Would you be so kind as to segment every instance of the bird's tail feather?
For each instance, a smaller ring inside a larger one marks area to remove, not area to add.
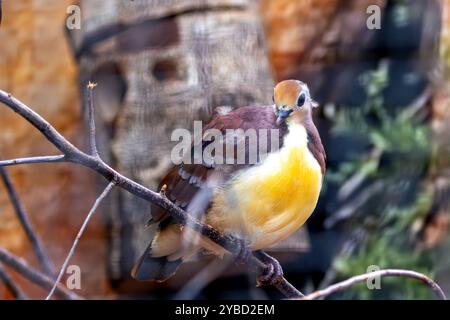
[[[152,281],[150,280],[161,282],[166,280],[174,274],[179,266],[185,259],[182,244],[182,234],[179,226],[175,224],[172,224],[158,230],[155,235],[152,241],[135,265],[132,271],[132,275],[136,280],[145,281]]]
[[[179,225],[173,224],[158,230],[151,243],[135,265],[132,271],[132,277],[140,281],[155,281],[162,282],[174,275],[181,263],[195,260],[198,256],[199,250],[205,249],[219,256],[223,256],[227,251],[207,238],[201,236],[197,233],[189,228],[184,228],[182,232]]]
[[[178,259],[173,261],[170,261],[167,256],[161,257],[153,257],[151,251],[151,244],[144,254],[140,258],[135,265],[132,271],[132,277],[140,281],[155,281],[162,282],[174,275],[179,266],[182,262],[182,259]]]

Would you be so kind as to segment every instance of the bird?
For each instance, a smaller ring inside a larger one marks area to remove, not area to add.
[[[326,157],[319,133],[313,121],[313,109],[319,105],[311,97],[307,84],[301,81],[292,79],[279,82],[273,89],[273,105],[240,107],[231,111],[226,108],[219,107],[211,120],[203,129],[203,140],[192,143],[192,150],[200,145],[200,150],[205,150],[212,141],[205,139],[208,130],[215,129],[224,136],[228,130],[274,130],[277,134],[278,149],[270,150],[265,157],[259,157],[253,164],[248,161],[249,145],[245,144],[246,161],[239,163],[211,163],[186,161],[174,166],[161,181],[159,188],[169,200],[203,222],[223,233],[244,240],[252,252],[262,250],[287,238],[301,227],[314,211],[319,198],[326,167]],[[135,280],[164,282],[174,275],[181,264],[194,259],[202,254],[213,254],[221,258],[230,253],[213,241],[175,222],[164,209],[153,205],[149,223],[158,226],[155,235],[147,248],[132,269],[132,276]],[[238,138],[231,141],[234,150],[238,149]],[[192,159],[193,150],[183,159]]]

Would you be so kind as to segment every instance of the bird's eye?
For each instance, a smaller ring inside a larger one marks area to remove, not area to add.
[[[299,97],[297,103],[297,105],[298,107],[302,107],[304,105],[306,98],[305,93],[302,93]]]

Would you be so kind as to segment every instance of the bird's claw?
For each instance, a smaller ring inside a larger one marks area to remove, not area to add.
[[[280,264],[277,260],[266,254],[265,254],[263,259],[261,259],[265,266],[261,269],[260,273],[257,278],[257,287],[268,286],[274,286],[280,283],[283,277],[283,270]]]
[[[248,242],[243,239],[238,239],[239,248],[239,252],[236,254],[235,258],[235,262],[238,264],[245,264],[249,261],[253,254],[253,252]]]
[[[235,262],[239,264],[244,264],[248,263],[251,258],[254,254],[264,265],[260,270],[260,272],[257,278],[257,287],[268,286],[274,286],[280,283],[284,276],[282,267],[278,261],[274,258],[264,252],[260,251],[253,252],[248,242],[242,239],[238,239],[239,247],[239,251],[235,257]]]

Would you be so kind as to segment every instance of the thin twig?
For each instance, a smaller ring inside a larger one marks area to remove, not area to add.
[[[232,253],[237,254],[241,248],[241,242],[231,236],[222,234],[210,226],[202,224],[166,198],[155,192],[120,174],[105,163],[98,157],[94,157],[86,154],[67,141],[63,136],[44,119],[27,106],[10,95],[0,90],[0,101],[22,116],[36,128],[57,148],[65,155],[67,160],[81,165],[90,168],[110,181],[115,181],[116,185],[140,198],[148,201],[165,209],[177,222],[188,226],[220,245]],[[384,270],[369,274],[353,277],[348,280],[307,296],[308,299],[321,297],[346,288],[356,283],[378,275],[385,276],[409,276],[420,280],[428,284],[439,297],[443,298],[445,296],[439,286],[430,279],[423,275],[412,271],[400,270]],[[275,287],[289,298],[302,297],[301,293],[284,278]],[[263,262],[253,256],[250,262],[254,265],[261,269],[264,267]]]
[[[0,167],[0,176],[3,181],[10,199],[15,211],[18,218],[24,230],[26,235],[30,242],[36,255],[38,260],[42,267],[45,273],[51,276],[54,274],[54,270],[53,265],[51,261],[45,251],[37,234],[33,228],[27,214],[25,209],[20,200],[15,188],[7,171],[6,168]]]
[[[46,290],[50,290],[52,287],[54,282],[51,278],[35,269],[29,265],[22,259],[16,256],[5,249],[0,247],[0,261],[12,268],[26,278]],[[63,286],[58,285],[55,291],[60,297],[64,299],[75,300],[82,300],[83,298],[72,292]]]
[[[365,282],[370,279],[373,279],[379,277],[403,277],[415,279],[420,281],[427,285],[439,299],[446,300],[446,297],[444,293],[437,283],[436,283],[431,279],[423,274],[414,271],[397,269],[384,269],[352,277],[344,281],[337,283],[326,288],[321,290],[319,290],[307,295],[300,299],[311,300],[320,299],[332,294],[349,288],[355,284]]]
[[[12,278],[4,268],[2,264],[0,264],[0,281],[2,281],[7,289],[10,291],[14,298],[20,300],[24,300],[28,299],[26,295],[22,290],[14,281]]]
[[[238,254],[241,249],[241,242],[232,236],[223,234],[208,225],[203,224],[170,201],[170,200],[115,171],[101,159],[87,154],[77,148],[67,140],[53,127],[43,118],[26,105],[12,96],[12,95],[0,90],[0,101],[25,119],[44,135],[47,139],[51,143],[66,156],[65,160],[71,162],[79,164],[96,172],[109,181],[115,181],[116,185],[132,194],[153,204],[160,206],[168,212],[174,220],[183,225],[187,225],[194,230],[207,237],[233,254]],[[293,286],[284,278],[275,286],[289,298],[301,296],[298,290]],[[253,256],[251,263],[261,266],[262,262]]]
[[[96,126],[95,122],[94,103],[94,97],[93,93],[94,89],[97,85],[96,83],[89,82],[87,86],[88,90],[88,121],[89,125],[90,145],[91,155],[95,157],[99,157],[99,155],[96,142]]]
[[[57,278],[55,282],[46,299],[49,300],[53,294],[57,286],[61,280],[78,244],[78,243],[87,227],[90,220],[98,207],[102,201],[110,192],[114,186],[114,182],[110,182],[99,197],[96,200],[93,206],[90,210],[85,219],[77,235],[67,256],[61,268]]]
[[[65,156],[63,155],[60,155],[56,156],[47,156],[31,157],[14,159],[10,160],[6,160],[0,161],[0,167],[12,166],[16,165],[31,164],[45,163],[64,162],[65,160]]]

